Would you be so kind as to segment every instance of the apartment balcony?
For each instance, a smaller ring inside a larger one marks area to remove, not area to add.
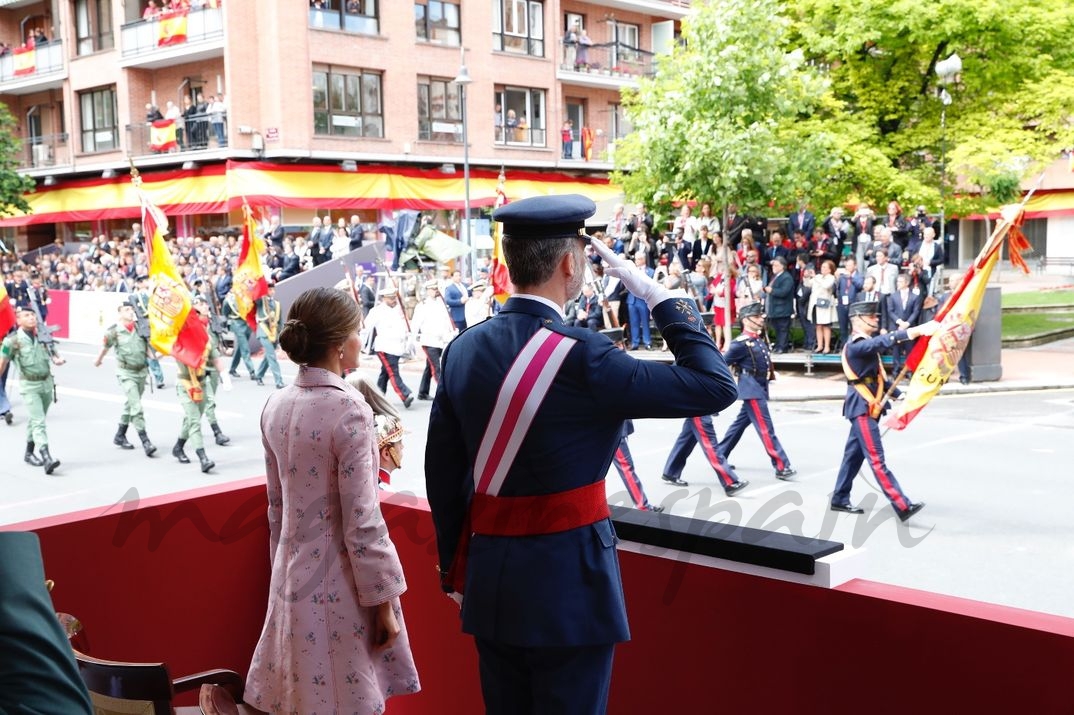
[[[194,115],[190,118],[177,120],[173,133],[167,129],[156,129],[148,122],[129,124],[126,128],[127,135],[126,148],[130,157],[164,157],[178,155],[196,155],[183,158],[212,159],[228,157],[228,121],[226,113],[214,123],[212,114]]]
[[[41,135],[23,138],[21,150],[17,158],[19,170],[23,170],[32,175],[35,170],[44,170],[70,166],[72,159],[71,147],[68,134]]]
[[[223,57],[225,43],[222,8],[207,8],[193,9],[178,15],[162,15],[155,18],[130,23],[121,27],[121,53],[120,66],[153,69],[213,58]]]
[[[557,80],[567,84],[597,88],[617,88],[636,86],[640,77],[651,77],[654,73],[655,54],[619,43],[585,45],[564,44],[562,48],[562,59],[557,69]]]
[[[0,57],[0,94],[29,94],[44,90],[61,88],[67,76],[62,42],[58,40],[44,44],[40,44],[33,48],[17,48],[11,52]]]
[[[626,11],[636,12],[667,19],[678,20],[689,14],[692,5],[691,0],[586,0],[586,5],[604,7]]]

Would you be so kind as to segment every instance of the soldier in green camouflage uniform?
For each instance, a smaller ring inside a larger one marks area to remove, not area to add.
[[[33,466],[44,466],[46,474],[51,474],[61,463],[50,455],[45,424],[45,417],[54,398],[54,383],[51,372],[51,364],[62,365],[65,361],[54,352],[54,344],[47,346],[39,340],[37,334],[37,315],[32,309],[19,309],[18,317],[18,329],[5,338],[0,349],[0,373],[10,363],[16,366],[20,376],[20,390],[29,418],[27,429],[27,442],[24,460]],[[35,444],[40,453],[40,457],[34,454]]]
[[[151,457],[157,450],[147,436],[142,399],[147,382],[149,349],[149,342],[138,333],[136,322],[137,318],[135,307],[130,301],[119,306],[119,322],[109,327],[105,334],[102,347],[94,365],[100,367],[109,349],[115,348],[117,363],[117,377],[126,399],[113,444],[130,451],[135,448],[127,439],[126,435],[129,424],[133,423],[146,455]]]
[[[207,404],[203,410],[213,432],[216,444],[222,446],[226,445],[230,442],[230,438],[224,434],[218,424],[215,410],[216,406],[216,396],[221,383],[221,372],[216,362],[206,362],[205,399]],[[216,332],[209,330],[207,325],[211,346],[221,356],[225,354],[224,350],[221,344],[220,337]]]
[[[210,406],[215,407],[211,402],[211,395],[216,393],[212,385],[212,376],[209,372],[210,367],[219,375],[219,352],[210,332],[210,340],[206,346],[205,363],[201,369],[195,370],[177,361],[178,373],[177,392],[184,417],[179,437],[172,453],[180,463],[190,463],[189,459],[185,453],[184,448],[188,440],[195,449],[203,473],[212,469],[216,465],[206,455],[201,430],[201,420],[209,412]],[[203,296],[195,295],[193,301],[193,307],[207,323],[208,306]],[[224,378],[225,390],[230,386],[230,378]],[[215,420],[215,414],[210,418]]]

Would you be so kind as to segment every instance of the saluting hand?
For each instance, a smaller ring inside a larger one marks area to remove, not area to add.
[[[605,275],[610,275],[619,279],[629,292],[645,301],[648,307],[652,309],[661,302],[671,297],[669,291],[658,282],[644,273],[640,268],[614,253],[601,241],[595,238],[591,238],[591,245],[606,264]]]

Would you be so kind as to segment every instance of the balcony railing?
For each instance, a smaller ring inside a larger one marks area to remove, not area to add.
[[[127,148],[130,155],[136,157],[227,148],[228,122],[226,113],[216,122],[212,113],[194,115],[188,118],[177,120],[175,130],[175,147],[159,148],[168,137],[167,130],[154,132],[152,124],[145,122],[127,125]],[[153,147],[156,141],[158,148]]]
[[[509,125],[505,127],[496,126],[495,141],[496,145],[547,147],[546,129],[533,127],[518,127]]]
[[[64,133],[24,138],[19,160],[19,169],[35,169],[56,166],[63,166],[71,164],[71,156],[68,135]]]
[[[0,57],[0,83],[18,80],[23,81],[46,77],[64,71],[64,58],[62,42],[58,40],[47,43],[39,44],[31,50],[33,54],[32,62],[25,65],[21,62],[16,62],[16,54],[12,51]],[[29,58],[22,54],[23,61]]]
[[[173,23],[174,19],[170,20],[159,17],[129,23],[121,28],[122,57],[127,58],[141,56],[151,53],[224,38],[222,8],[207,8],[188,10],[186,21],[185,40],[176,41],[175,24],[162,25],[162,23]],[[172,38],[171,44],[167,38]]]
[[[609,43],[586,45],[575,43],[563,43],[563,59],[561,65],[562,70],[591,74],[625,77],[653,76],[654,72],[654,53],[628,46],[622,43]]]

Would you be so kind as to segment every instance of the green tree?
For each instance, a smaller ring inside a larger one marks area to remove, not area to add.
[[[6,104],[0,102],[0,216],[11,215],[17,211],[30,212],[30,207],[23,197],[24,193],[33,191],[35,187],[35,180],[17,173],[18,164],[16,157],[21,150],[21,140],[15,136],[16,123]]]

